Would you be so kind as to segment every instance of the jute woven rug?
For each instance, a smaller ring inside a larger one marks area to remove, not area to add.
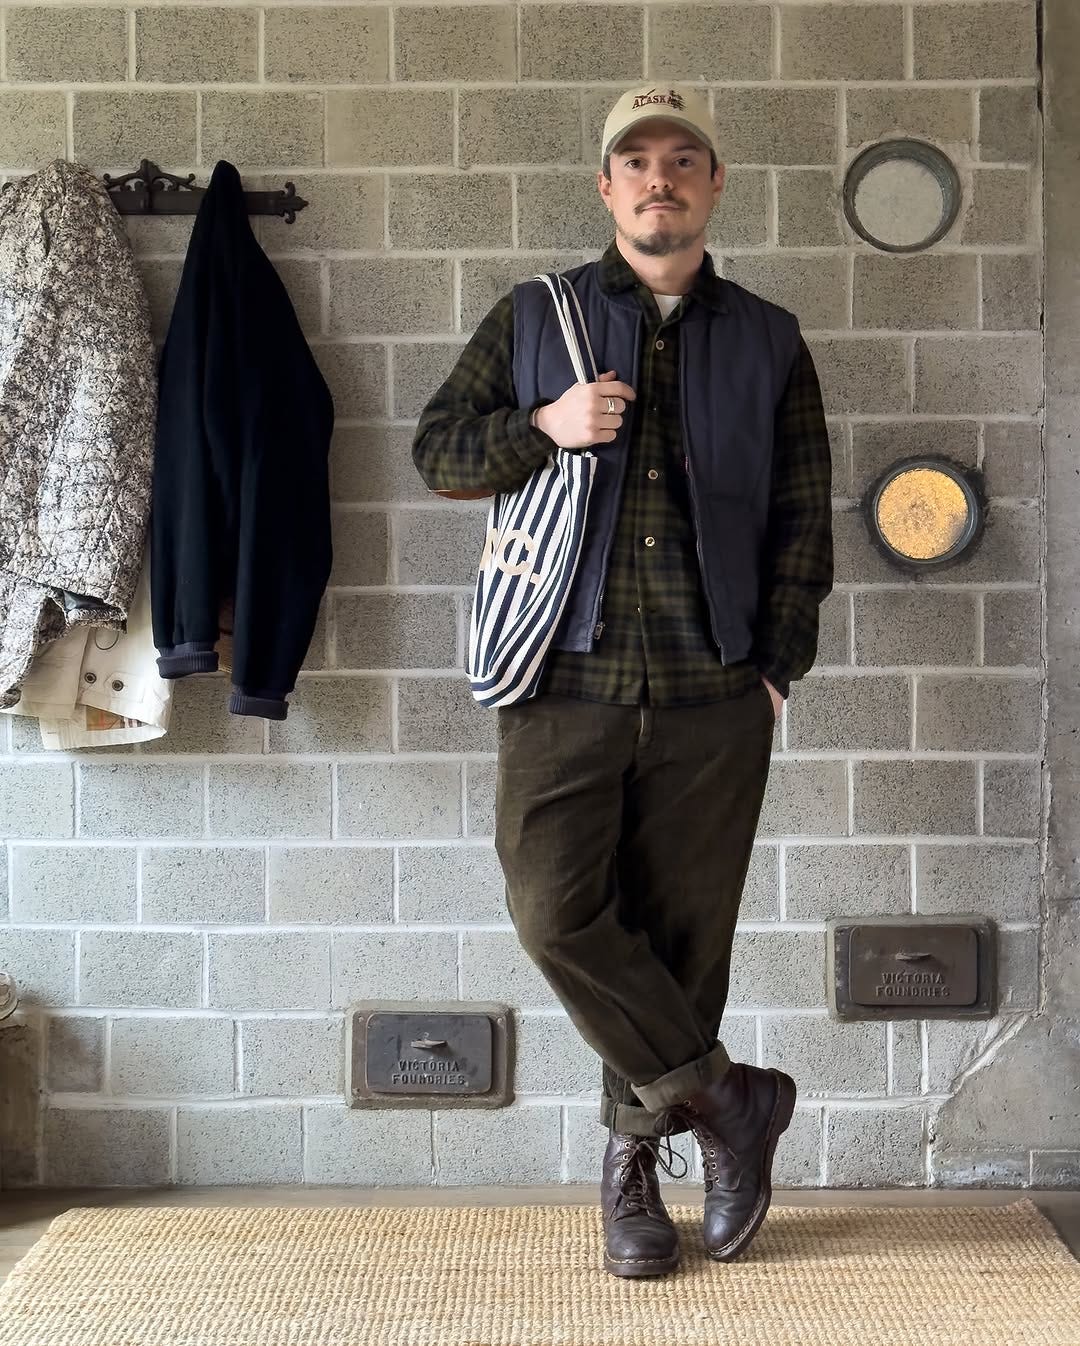
[[[682,1236],[683,1262],[668,1277],[628,1282],[604,1272],[598,1205],[434,1208],[75,1208],[54,1221],[0,1289],[1,1346],[951,1346],[1077,1346],[1080,1341],[1080,1264],[1030,1200],[998,1207],[773,1208],[748,1253],[734,1263],[712,1263],[701,1250],[700,1207],[668,1204]]]

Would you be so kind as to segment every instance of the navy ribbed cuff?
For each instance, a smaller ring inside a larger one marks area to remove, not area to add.
[[[279,698],[249,695],[237,688],[233,688],[228,705],[228,710],[235,715],[254,716],[274,720],[285,720],[288,712],[288,704],[284,698]]]
[[[173,679],[196,673],[217,671],[218,665],[218,654],[212,641],[192,641],[161,649],[156,661],[159,674],[163,679]]]

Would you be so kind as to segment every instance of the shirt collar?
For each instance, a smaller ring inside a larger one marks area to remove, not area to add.
[[[619,250],[616,240],[612,240],[598,262],[598,277],[601,290],[607,293],[616,293],[644,284]],[[723,291],[724,281],[716,275],[712,255],[705,249],[700,268],[688,293],[705,305],[726,313],[727,307]]]

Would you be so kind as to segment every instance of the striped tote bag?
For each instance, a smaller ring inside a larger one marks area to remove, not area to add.
[[[564,610],[581,555],[587,508],[597,464],[596,454],[586,451],[572,452],[559,448],[518,490],[495,494],[489,512],[487,533],[476,582],[467,653],[466,669],[474,699],[489,709],[512,704],[535,696],[549,646]],[[577,382],[597,381],[598,373],[577,293],[557,272],[534,276],[549,287]],[[568,296],[572,299],[581,336],[592,368],[591,379],[585,368]]]

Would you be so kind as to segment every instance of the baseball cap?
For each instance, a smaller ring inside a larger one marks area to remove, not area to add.
[[[685,128],[714,151],[719,159],[720,152],[706,98],[700,91],[687,84],[645,85],[629,89],[621,95],[609,112],[604,125],[601,141],[601,162],[630,128],[642,121],[658,118],[674,122]]]

